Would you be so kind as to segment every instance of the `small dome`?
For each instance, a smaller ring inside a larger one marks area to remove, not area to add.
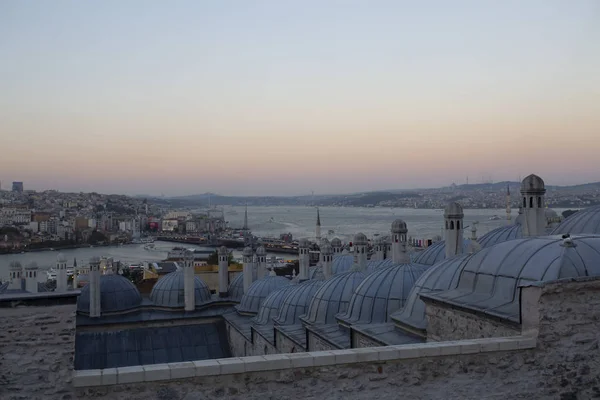
[[[367,276],[364,272],[358,271],[353,271],[335,276],[324,282],[322,286],[318,289],[310,302],[306,316],[301,319],[310,324],[336,324],[335,315],[346,311],[351,298],[355,290],[365,278]]]
[[[184,253],[184,261],[191,262],[195,261],[194,260],[194,251],[187,249]]]
[[[290,284],[274,291],[267,296],[262,303],[256,316],[252,320],[253,323],[260,325],[265,325],[271,323],[273,318],[277,316],[279,312],[279,309],[284,299],[290,291],[298,286]]]
[[[416,264],[427,265],[433,265],[444,260],[445,258],[445,241],[442,240],[434,243],[423,251],[417,252],[412,258],[412,262]],[[463,253],[467,253],[469,249],[470,239],[463,239],[463,247],[462,249]]]
[[[365,278],[355,291],[346,313],[339,315],[338,319],[348,324],[357,324],[382,323],[387,322],[390,314],[402,308],[415,282],[425,271],[427,267],[411,264],[399,264],[373,273]]]
[[[100,276],[100,306],[102,314],[116,312],[120,312],[130,310],[136,308],[142,303],[142,298],[139,292],[132,282],[120,275],[111,274]],[[90,305],[90,285],[88,284],[80,290],[81,292],[77,300],[77,312],[89,313]]]
[[[262,246],[261,246],[257,248],[256,253],[257,256],[266,256],[266,251],[264,247]]]
[[[230,283],[228,289],[229,296],[233,301],[240,302],[244,293],[243,277],[243,273],[238,273]]]
[[[333,252],[331,245],[330,245],[327,243],[325,243],[325,244],[321,246],[321,253],[325,255],[331,255]]]
[[[150,296],[151,301],[157,306],[161,307],[178,308],[185,306],[184,285],[184,271],[176,271],[166,275],[157,281],[152,290]],[[210,290],[206,284],[199,278],[194,276],[195,298],[195,305],[199,306],[211,301],[211,295]]]
[[[37,270],[39,268],[37,263],[35,262],[31,262],[24,268],[27,270]]]
[[[290,280],[284,277],[274,275],[276,276],[267,276],[252,283],[247,292],[242,297],[240,303],[236,308],[237,312],[248,314],[256,314],[259,310],[260,306],[264,300],[270,293],[283,287],[283,286],[290,285]]]
[[[221,246],[219,249],[218,254],[221,255],[227,255],[228,253],[228,251],[226,247],[225,246]]]
[[[392,258],[387,258],[383,260],[369,260],[367,264],[366,270],[369,274],[379,270],[385,268],[395,265]]]
[[[324,276],[322,267],[318,267],[316,266],[314,267],[309,267],[309,279],[314,280],[312,279],[324,280]]]
[[[340,239],[336,237],[337,238],[332,239],[331,244],[332,247],[341,247],[342,245],[342,243]]]
[[[523,237],[522,231],[522,227],[519,223],[514,225],[504,226],[492,230],[481,237],[478,241],[482,248],[489,247],[509,240],[518,239]]]
[[[253,254],[252,248],[250,247],[245,247],[243,251],[243,256],[246,257],[251,257]]]
[[[309,246],[309,241],[305,238],[303,238],[299,240],[299,247],[302,248],[308,248]]]
[[[332,263],[332,274],[335,275],[347,272],[351,270],[354,264],[354,255],[346,253],[347,254],[341,254],[334,256]]]
[[[10,270],[13,271],[21,271],[22,269],[22,265],[21,263],[17,261],[14,261],[10,263]]]
[[[59,253],[57,256],[57,263],[65,263],[67,262],[67,258],[66,257],[63,253]]]
[[[368,244],[368,240],[366,236],[362,233],[358,232],[354,237],[354,245],[366,245]]]
[[[99,257],[95,256],[90,258],[89,263],[90,265],[95,264],[100,264],[101,261]]]
[[[541,191],[545,192],[545,184],[542,178],[534,174],[531,174],[523,179],[521,185],[521,192],[537,192]]]
[[[462,218],[464,217],[463,208],[458,202],[452,202],[448,204],[447,204],[444,211],[444,215],[445,217],[456,218]]]
[[[392,224],[391,231],[394,233],[404,233],[408,232],[406,222],[401,219],[396,219]]]
[[[565,219],[552,231],[552,234],[591,234],[600,235],[600,205],[583,209],[576,212]]]
[[[294,325],[300,323],[299,317],[305,314],[308,308],[308,306],[313,296],[323,283],[321,280],[309,280],[294,286],[294,289],[290,291],[284,299],[279,310],[278,316],[272,320],[279,325]]]

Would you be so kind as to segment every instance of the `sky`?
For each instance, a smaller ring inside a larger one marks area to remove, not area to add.
[[[212,192],[227,195],[285,195],[339,193],[384,189],[446,186],[451,183],[514,180],[534,172],[553,185],[600,181],[600,4],[597,0],[414,1],[352,0],[261,0],[165,1],[142,0],[64,1],[0,0],[0,179],[4,189],[13,181],[24,181],[25,189],[179,195]]]

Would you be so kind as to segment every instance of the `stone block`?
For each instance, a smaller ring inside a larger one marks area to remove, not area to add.
[[[102,385],[113,385],[117,384],[117,369],[115,368],[108,368],[102,370]]]
[[[193,361],[195,368],[196,372],[196,376],[212,376],[220,374],[220,364],[215,360],[202,360],[200,361]]]
[[[305,368],[314,366],[314,357],[309,353],[290,353],[285,355],[289,358],[292,368]]]
[[[499,351],[500,349],[499,341],[497,340],[491,339],[486,341],[480,342],[480,350],[482,353],[485,352],[490,352]]]
[[[518,342],[518,348],[521,349],[530,349],[535,348],[537,344],[537,340],[536,337],[519,337]]]
[[[399,350],[393,346],[384,346],[386,347],[381,347],[377,348],[378,350],[378,355],[379,361],[385,361],[394,360],[399,358]]]
[[[117,367],[117,383],[120,384],[129,383],[144,382],[144,370],[142,366],[131,366],[127,367]]]
[[[379,361],[380,348],[374,347],[376,348],[360,348],[349,350],[355,353],[357,358],[355,362],[366,362]]]
[[[196,376],[196,368],[193,362],[179,362],[175,363],[169,363],[168,365],[170,369],[171,379],[180,379],[194,377]]]
[[[444,341],[442,342],[438,342],[438,346],[440,350],[439,356],[445,356],[456,355],[461,354],[460,347],[460,342],[458,341]]]
[[[518,348],[518,339],[516,339],[509,337],[505,337],[507,338],[501,338],[497,341],[498,345],[498,350],[501,351],[506,351],[517,350]]]
[[[461,354],[470,354],[479,353],[481,344],[475,341],[470,341],[466,340],[468,341],[463,341],[460,345],[460,350]]]
[[[319,366],[323,366],[332,365],[336,364],[335,354],[330,351],[320,351],[316,352],[312,352],[306,353],[313,357],[313,364],[315,367]]]
[[[420,345],[419,350],[419,357],[425,357],[440,356],[441,354],[441,347],[439,342],[431,342],[427,343],[424,343]]]
[[[347,364],[356,363],[358,359],[357,355],[358,354],[351,349],[349,350],[333,350],[329,352],[335,356],[335,364]]]
[[[410,344],[412,345],[402,345],[392,346],[395,347],[398,351],[398,359],[402,359],[417,358],[419,357],[419,349],[418,345]]]
[[[93,370],[84,370],[74,371],[73,380],[72,382],[74,387],[98,386],[102,385],[102,370],[98,369]]]
[[[220,366],[220,374],[226,375],[227,374],[237,374],[245,372],[245,363],[241,358],[237,357],[238,358],[234,358],[218,359],[217,361]]]
[[[269,370],[266,360],[263,356],[251,356],[242,358],[242,360],[245,364],[244,368],[244,372],[253,372],[260,371]]]
[[[144,371],[144,382],[150,382],[171,379],[170,369],[168,364],[152,364],[150,365],[146,365],[142,366]]]
[[[292,367],[292,364],[289,355],[285,354],[274,354],[270,355],[265,355],[264,358],[266,361],[268,370],[288,369]]]

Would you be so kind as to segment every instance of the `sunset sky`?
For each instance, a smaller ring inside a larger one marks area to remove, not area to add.
[[[26,189],[181,195],[208,192],[235,195],[337,193],[396,188],[432,187],[482,179],[513,180],[534,172],[551,185],[600,181],[600,2],[596,0],[434,1],[273,0],[155,1],[58,1],[0,0],[0,179],[4,189],[14,180],[24,180]]]

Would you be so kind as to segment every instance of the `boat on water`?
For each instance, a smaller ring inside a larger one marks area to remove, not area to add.
[[[144,245],[144,249],[149,250],[153,250],[155,249],[155,245],[152,243],[148,243]]]
[[[46,271],[47,279],[50,280],[55,280],[57,275],[57,273],[55,269],[53,268],[51,268]],[[74,271],[72,268],[67,268],[66,272],[67,276],[72,276]]]
[[[499,216],[495,215],[491,217],[490,216],[489,220],[500,220],[501,218]]]

